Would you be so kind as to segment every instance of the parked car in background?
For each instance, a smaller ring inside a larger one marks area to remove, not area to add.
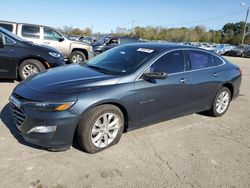
[[[38,73],[44,70],[63,65],[65,65],[63,55],[59,51],[53,48],[45,46],[36,45],[32,43],[28,42],[8,31],[0,27],[0,78],[15,79],[19,77],[23,80],[36,73]]]
[[[250,56],[250,45],[240,45],[242,46],[238,46],[233,49],[229,51],[229,55],[231,56],[235,56],[248,57]]]
[[[140,42],[140,40],[136,38],[124,37],[101,37],[96,43],[92,44],[94,53],[94,55],[97,55],[115,47],[119,46],[120,45],[132,43],[136,43]]]
[[[83,63],[87,60],[92,58],[93,56],[93,49],[91,45],[84,43],[76,41],[70,40],[62,34],[57,30],[53,28],[45,26],[21,23],[10,22],[4,21],[0,21],[0,26],[12,32],[18,36],[26,40],[33,42],[37,44],[41,44],[49,46],[55,48],[61,52],[64,56],[64,58],[68,59],[70,62],[75,63]]]
[[[234,46],[227,44],[226,45],[222,44],[220,45],[218,45],[215,51],[215,53],[219,54],[220,55],[229,55],[229,51],[235,48],[237,46]]]
[[[15,124],[20,133],[26,141],[53,150],[64,150],[69,148],[75,138],[83,150],[90,153],[96,153],[117,143],[124,131],[131,130],[154,123],[185,115],[203,111],[207,111],[214,116],[222,116],[227,110],[232,99],[238,96],[241,83],[241,71],[239,67],[213,53],[201,49],[179,45],[144,43],[136,43],[116,47],[94,58],[83,65],[69,65],[65,68],[58,68],[35,76],[31,79],[21,83],[15,88],[10,98],[10,104]]]
[[[216,45],[204,44],[206,43],[202,44],[200,45],[202,46],[198,46],[201,48],[207,50],[211,52],[215,52],[217,46]]]

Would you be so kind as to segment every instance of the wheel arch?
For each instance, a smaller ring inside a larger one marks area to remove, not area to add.
[[[85,55],[87,61],[89,59],[87,50],[80,48],[73,48],[70,55],[74,52],[76,51],[80,51],[81,52]]]
[[[234,96],[234,88],[232,84],[230,83],[226,83],[221,86],[228,88],[230,90],[231,98],[231,100]]]
[[[31,59],[32,60],[36,60],[41,62],[45,68],[45,69],[49,69],[50,67],[47,61],[41,57],[29,56],[26,57],[21,59],[18,63],[18,70],[20,65],[23,61]]]
[[[127,108],[125,107],[126,106],[117,101],[111,100],[107,101],[102,101],[95,103],[91,105],[82,112],[81,115],[82,116],[91,109],[98,106],[103,105],[108,105],[106,104],[113,105],[119,108],[123,114],[124,118],[124,128],[123,132],[127,132],[128,129],[129,115]],[[76,132],[78,125],[75,128],[75,132]]]

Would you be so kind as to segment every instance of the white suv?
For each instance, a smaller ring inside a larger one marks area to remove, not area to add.
[[[38,25],[30,24],[19,23],[3,21],[0,21],[0,26],[12,32],[18,36],[32,42],[37,43],[35,44],[46,45],[55,48],[61,52],[64,56],[64,58],[68,59],[70,62],[75,63],[83,63],[87,60],[92,58],[93,56],[93,47],[88,44],[86,44],[82,42],[74,41],[70,40],[58,31],[55,29],[50,27]]]

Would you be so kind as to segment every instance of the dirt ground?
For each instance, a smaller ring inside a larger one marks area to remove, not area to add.
[[[59,188],[74,187],[78,188],[105,187],[196,187],[250,187],[250,59],[227,57],[234,63],[239,65],[243,71],[243,79],[240,96],[232,102],[228,111],[223,117],[217,118],[208,117],[203,115],[196,114],[164,122],[130,132],[124,134],[117,145],[105,151],[92,155],[83,152],[74,147],[67,151],[63,152],[51,152],[33,147],[23,141],[21,137],[17,134],[7,106],[9,97],[13,89],[18,82],[0,82],[0,188],[6,188],[10,187],[17,188],[43,188],[47,187]]]

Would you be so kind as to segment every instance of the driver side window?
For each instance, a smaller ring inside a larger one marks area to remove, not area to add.
[[[63,36],[61,35],[57,32],[49,28],[44,28],[44,39],[47,40],[52,40],[57,41]]]
[[[164,72],[170,74],[174,73],[183,72],[185,69],[185,59],[184,52],[180,50],[176,51],[173,51],[168,53],[164,55],[155,62],[150,68],[150,72]]]

